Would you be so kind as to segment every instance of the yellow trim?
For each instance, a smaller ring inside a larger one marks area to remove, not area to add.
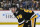
[[[29,13],[32,13],[32,10],[29,10]]]
[[[34,18],[32,21],[32,27],[34,27]]]
[[[18,22],[0,22],[0,25],[18,25]],[[36,22],[36,25],[40,25],[40,22]]]
[[[38,17],[37,15],[35,16],[31,19],[32,21],[32,27],[34,27],[34,19]]]
[[[24,12],[29,12],[29,10],[24,9]]]
[[[14,24],[15,25],[19,23],[17,22],[0,22],[0,25],[13,25]]]
[[[24,24],[20,24],[22,25],[18,25],[18,27],[23,27]]]
[[[32,13],[32,10],[30,10],[26,9],[28,10],[24,9],[24,12],[27,12]]]
[[[31,19],[29,20],[32,20],[38,17],[37,15],[35,16]]]
[[[36,22],[36,25],[40,25],[40,22]]]

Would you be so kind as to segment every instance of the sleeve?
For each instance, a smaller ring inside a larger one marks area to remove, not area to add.
[[[31,16],[30,20],[31,18],[31,20],[37,18],[38,17],[32,10]]]
[[[19,15],[19,17],[18,21],[19,25],[23,24],[25,21],[25,20],[22,15]]]
[[[21,16],[23,15],[19,15],[17,16],[18,20],[18,27],[23,27],[25,21],[23,17]]]
[[[18,22],[19,26],[20,25],[24,23],[25,21],[25,19],[24,19],[22,14],[20,14],[17,16]]]
[[[36,21],[35,19],[38,17],[32,10],[31,16],[32,14],[30,21],[31,19],[31,23],[32,25],[30,26],[35,27]]]
[[[19,25],[21,25],[26,21],[23,19],[19,19],[18,22]]]
[[[24,24],[20,25],[17,26],[19,27],[23,27]]]

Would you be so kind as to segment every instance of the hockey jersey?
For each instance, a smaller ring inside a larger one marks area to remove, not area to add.
[[[37,17],[37,15],[31,10],[25,9],[19,8],[21,9],[17,9],[16,13],[14,13],[15,17],[17,17],[19,25],[24,23],[26,21],[32,20],[32,19]]]

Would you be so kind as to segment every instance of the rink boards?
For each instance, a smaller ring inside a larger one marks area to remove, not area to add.
[[[11,11],[0,11],[0,24],[18,24],[18,21],[16,17],[15,17]],[[36,24],[40,24],[40,11],[34,11],[36,15],[37,13],[38,17],[36,19]]]

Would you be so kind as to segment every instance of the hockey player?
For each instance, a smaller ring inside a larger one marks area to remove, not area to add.
[[[12,7],[10,8],[13,13],[18,20],[18,27],[35,27],[35,20],[38,16],[31,10],[26,9],[28,10],[24,9],[21,8],[19,10],[16,5],[12,5]]]

